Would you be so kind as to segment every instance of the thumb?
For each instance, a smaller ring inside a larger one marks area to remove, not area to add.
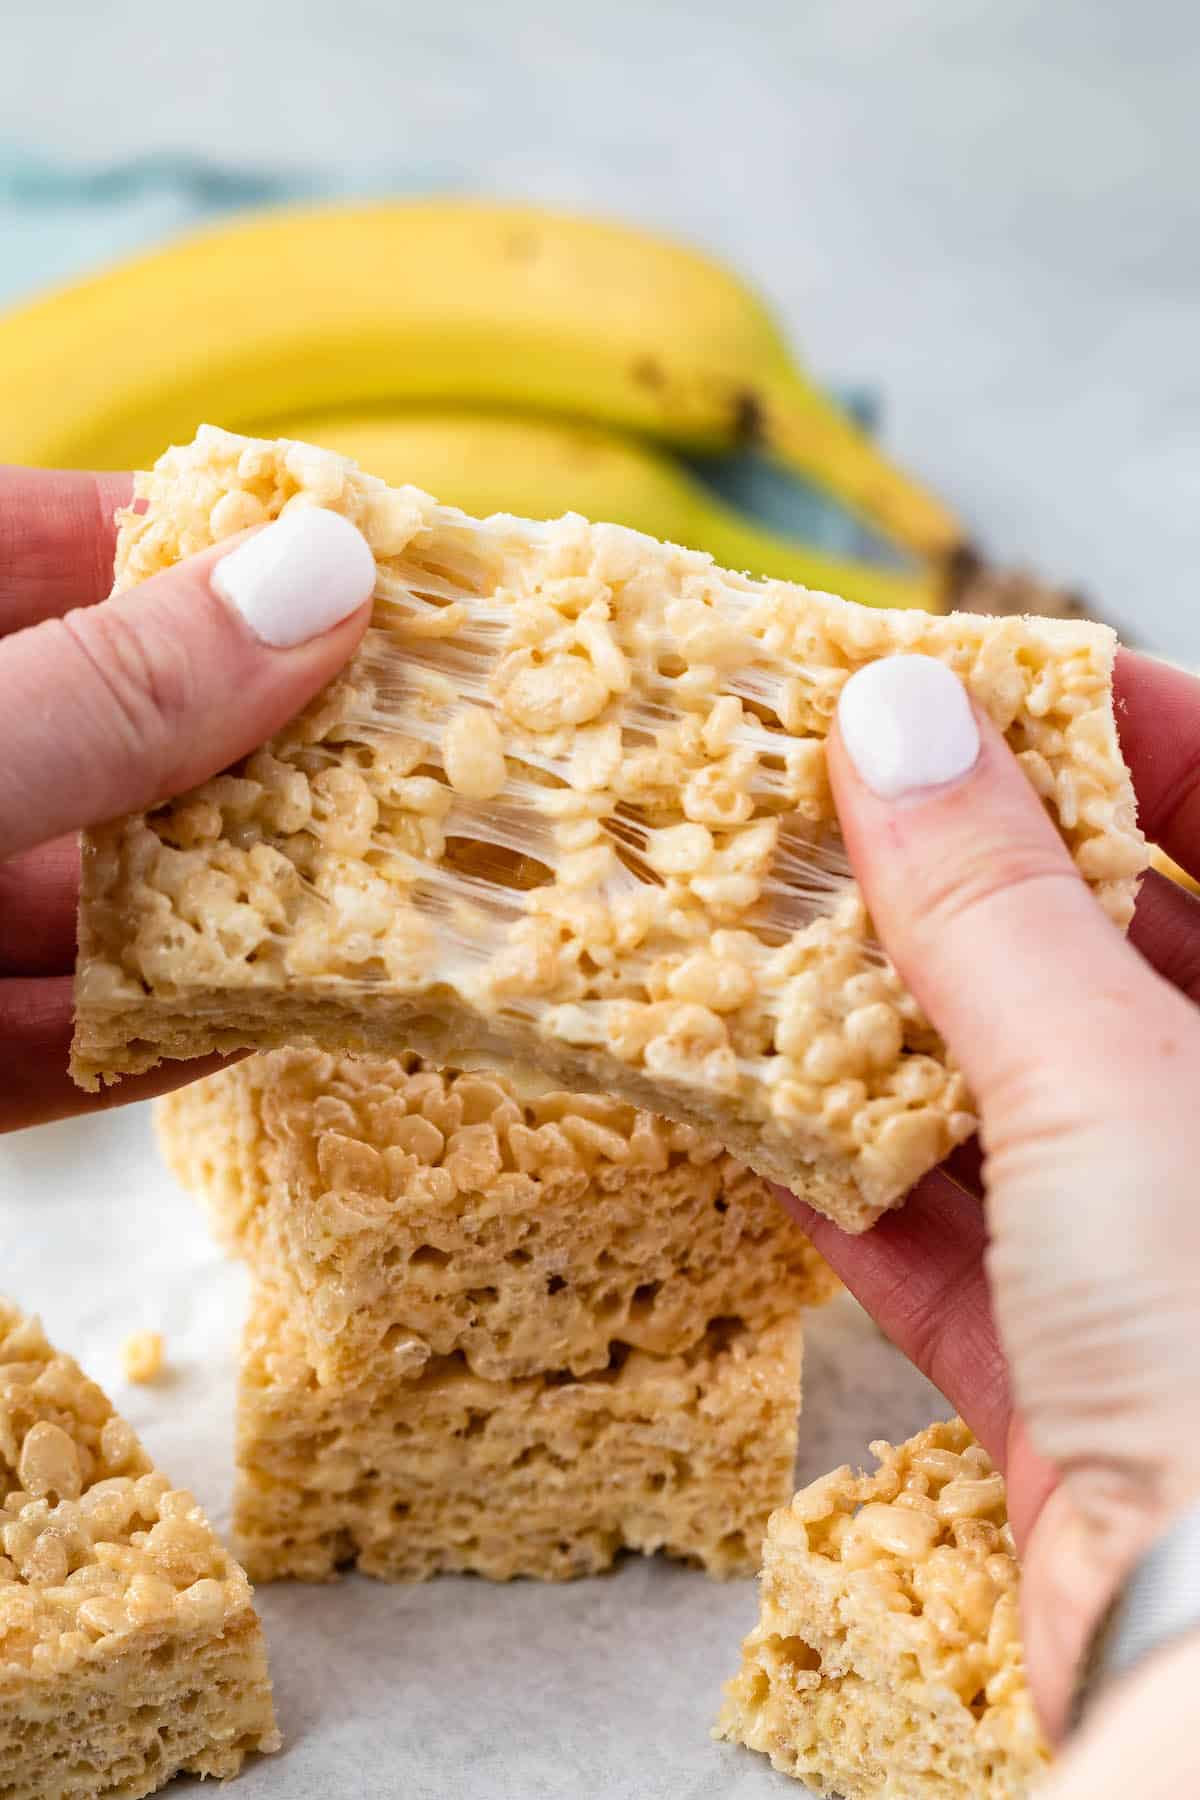
[[[303,508],[237,543],[209,550],[108,601],[71,612],[0,640],[0,859],[71,830],[150,806],[196,785],[262,743],[333,677],[352,654],[366,626],[376,567],[366,542],[350,522],[327,509]]]
[[[1111,1079],[1112,1061],[1148,1021],[1148,989],[1159,1006],[1180,1001],[1128,945],[1089,891],[1031,784],[990,719],[972,704],[961,682],[944,664],[923,656],[896,656],[868,665],[845,683],[828,749],[830,776],[846,846],[881,941],[923,1009],[949,1044],[986,1112],[1013,1084],[1024,1085],[1035,1057],[1071,1072],[1075,1081],[1104,1055]]]
[[[1030,1674],[1043,1716],[1056,1728],[1085,1631],[1131,1558],[1171,1505],[1197,1491],[1193,1391],[1178,1373],[1195,1337],[1197,1239],[1194,1169],[1193,1092],[1200,1031],[1193,1007],[1137,956],[1091,895],[1018,761],[948,667],[926,657],[896,657],[866,667],[845,683],[828,749],[831,779],[846,843],[879,936],[898,970],[956,1056],[979,1102],[987,1164],[990,1293],[1021,1428],[1010,1444],[1008,1475],[1024,1551],[1025,1645]],[[1047,1499],[1047,1465],[1063,1478]]]

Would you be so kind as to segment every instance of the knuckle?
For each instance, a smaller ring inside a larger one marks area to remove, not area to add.
[[[923,934],[938,937],[952,927],[985,917],[996,901],[1019,891],[1035,889],[1045,882],[1075,882],[1079,879],[1059,849],[1000,842],[983,837],[942,862],[926,867],[919,900],[918,919]]]
[[[60,627],[74,654],[87,665],[87,679],[103,713],[105,727],[115,754],[144,771],[160,771],[165,775],[182,722],[187,718],[194,693],[194,681],[185,647],[180,640],[155,629],[149,614],[135,623],[123,607],[103,605],[63,617]]]
[[[1155,836],[1160,841],[1195,838],[1200,819],[1200,741],[1189,749],[1155,807]]]
[[[1155,968],[1193,1001],[1200,1003],[1200,901],[1153,868],[1143,878],[1130,934],[1131,940]]]

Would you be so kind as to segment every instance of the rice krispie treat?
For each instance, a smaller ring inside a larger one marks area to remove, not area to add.
[[[753,1330],[830,1296],[836,1279],[763,1182],[690,1127],[655,1119],[620,1102],[559,1093],[521,1101],[504,1075],[440,1073],[412,1056],[391,1061],[292,1048],[250,1058],[159,1103],[159,1138],[173,1171],[204,1198],[215,1227],[282,1295],[320,1380],[349,1382],[396,1337],[420,1339],[434,1357],[460,1353],[471,1372],[495,1380],[553,1371],[579,1376],[607,1368],[613,1341],[667,1356],[688,1349],[717,1318],[736,1317]]]
[[[155,1471],[133,1432],[73,1360],[52,1350],[38,1325],[0,1299],[0,1791],[6,1800],[85,1800],[115,1793],[133,1800],[156,1791],[180,1771],[225,1778],[237,1774],[247,1753],[278,1748],[264,1645],[247,1578],[216,1538],[194,1499]]]
[[[321,1386],[279,1296],[260,1286],[246,1332],[240,1384],[235,1540],[253,1578],[328,1579],[350,1564],[382,1579],[414,1580],[445,1571],[472,1571],[497,1580],[523,1575],[557,1580],[600,1572],[624,1549],[666,1553],[699,1563],[714,1577],[750,1573],[756,1565],[768,1516],[791,1487],[800,1401],[801,1331],[793,1319],[754,1332],[735,1321],[716,1321],[699,1341],[675,1356],[615,1346],[609,1368],[575,1379],[567,1371],[491,1381],[471,1371],[461,1353],[435,1357],[418,1339],[398,1340],[350,1385]]]
[[[1019,1572],[1008,1522],[1004,1481],[961,1421],[934,1424],[903,1445],[872,1444],[879,1470],[855,1476],[844,1466],[802,1491],[770,1521],[764,1552],[761,1619],[743,1646],[743,1667],[728,1686],[716,1734],[768,1754],[774,1766],[825,1795],[864,1800],[1019,1800],[1035,1786],[1050,1760],[1025,1679],[1018,1610]]]
[[[594,1091],[701,1128],[762,1174],[796,1188],[845,1227],[862,1230],[975,1128],[972,1102],[948,1053],[881,952],[844,853],[827,778],[824,743],[842,686],[853,670],[881,656],[918,651],[951,665],[1004,732],[1102,906],[1124,926],[1146,856],[1112,714],[1113,632],[1085,622],[880,611],[716,568],[709,557],[572,515],[551,523],[470,518],[409,487],[392,491],[345,460],[298,443],[253,441],[206,427],[136,483],[145,511],[122,513],[115,584],[124,590],[194,551],[294,506],[330,506],[361,527],[379,564],[373,624],[349,669],[262,750],[185,797],[88,834],[84,854],[73,1073],[88,1088],[168,1058],[299,1041],[388,1053],[412,1048],[442,1065],[528,1065],[565,1089]]]

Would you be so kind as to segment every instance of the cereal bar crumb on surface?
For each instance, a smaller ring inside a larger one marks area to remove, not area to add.
[[[253,1578],[330,1579],[348,1565],[387,1580],[420,1580],[440,1572],[471,1571],[500,1581],[521,1575],[556,1580],[601,1572],[625,1549],[684,1557],[718,1577],[749,1574],[756,1566],[767,1517],[791,1488],[800,1401],[801,1331],[793,1319],[754,1332],[732,1320],[717,1322],[699,1343],[672,1357],[616,1346],[610,1367],[577,1379],[560,1370],[516,1380],[488,1380],[471,1372],[461,1355],[430,1357],[421,1345],[400,1337],[350,1385],[321,1386],[277,1295],[259,1286],[246,1332],[240,1383],[235,1539]]]
[[[138,1800],[183,1771],[223,1778],[237,1774],[247,1753],[279,1747],[264,1645],[247,1578],[215,1536],[193,1497],[154,1469],[135,1435],[74,1361],[51,1348],[37,1323],[0,1299],[0,1789],[7,1800],[87,1800],[111,1793]]]
[[[736,1317],[753,1330],[829,1297],[837,1285],[832,1273],[762,1180],[725,1156],[713,1138],[615,1101],[561,1092],[521,1100],[504,1074],[438,1072],[415,1057],[388,1059],[289,1048],[254,1057],[167,1097],[155,1109],[159,1139],[173,1172],[203,1199],[217,1233],[278,1290],[321,1382],[350,1381],[399,1334],[435,1358],[459,1354],[472,1373],[494,1380],[560,1370],[579,1377],[608,1367],[613,1341],[666,1356],[689,1349],[720,1318]]]
[[[163,1371],[165,1356],[164,1338],[161,1333],[147,1330],[140,1330],[129,1335],[122,1344],[121,1351],[122,1366],[127,1380],[135,1384],[153,1383]]]
[[[856,668],[883,655],[917,651],[947,662],[1004,732],[1101,905],[1124,926],[1147,858],[1112,713],[1112,631],[1080,621],[885,612],[719,570],[708,556],[570,515],[553,522],[469,518],[412,488],[391,490],[343,459],[299,443],[254,441],[206,427],[136,483],[145,512],[121,514],[116,586],[123,590],[233,531],[250,505],[258,519],[311,503],[340,510],[364,531],[379,567],[373,623],[349,668],[265,747],[186,796],[87,834],[83,865],[73,1074],[90,1088],[171,1057],[308,1040],[339,1050],[417,1051],[443,1066],[525,1064],[562,1088],[598,1092],[703,1129],[764,1175],[794,1187],[848,1229],[862,1230],[975,1128],[972,1101],[947,1051],[879,949],[842,845],[826,773],[824,743],[843,683]]]
[[[1008,1523],[1004,1480],[960,1420],[932,1425],[902,1446],[873,1443],[878,1472],[856,1476],[844,1466],[801,1491],[770,1520],[765,1546],[760,1621],[744,1643],[742,1668],[729,1684],[715,1734],[767,1754],[775,1768],[807,1783],[820,1794],[863,1800],[1021,1800],[1041,1778],[1050,1760],[1025,1679],[1018,1613],[1019,1571]]]

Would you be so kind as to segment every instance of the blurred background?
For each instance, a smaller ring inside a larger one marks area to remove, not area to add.
[[[725,258],[773,304],[810,371],[874,410],[886,453],[941,497],[996,559],[1082,590],[1094,609],[1181,660],[1200,660],[1200,619],[1192,597],[1200,540],[1200,368],[1193,350],[1200,271],[1196,162],[1200,39],[1188,4],[1018,0],[671,0],[438,0],[346,0],[318,9],[260,0],[150,9],[132,0],[49,0],[7,16],[0,89],[0,301],[12,301],[214,214],[306,193],[470,192],[601,212],[694,241]]]
[[[806,369],[871,427],[888,462],[933,495],[997,564],[1082,593],[1090,609],[1177,660],[1200,664],[1195,572],[1200,562],[1200,183],[1196,179],[1200,36],[1191,0],[380,0],[207,0],[187,8],[164,0],[0,0],[0,462],[71,440],[72,408],[103,421],[106,398],[137,386],[139,347],[109,358],[120,318],[42,300],[45,291],[243,211],[301,200],[471,194],[605,215],[712,251],[772,305]],[[250,1769],[239,1793],[394,1795],[400,1767],[413,1796],[500,1794],[489,1756],[508,1753],[514,1794],[603,1793],[615,1800],[774,1794],[776,1777],[714,1753],[705,1737],[718,1687],[756,1606],[749,1583],[714,1589],[640,1560],[612,1581],[548,1591],[465,1582],[392,1592],[358,1581],[312,1598],[285,1584],[260,1593],[290,1749],[286,1776]],[[241,1269],[226,1262],[158,1162],[144,1106],[0,1140],[0,1279],[111,1391],[162,1462],[227,1526]],[[928,1420],[941,1401],[847,1302],[813,1325],[798,1483]],[[451,500],[469,461],[481,488],[512,482],[590,511],[580,465],[553,445],[477,432],[472,442],[428,434],[411,474]],[[826,498],[740,454],[677,470],[711,485],[742,513],[842,557],[881,553]],[[117,1346],[137,1326],[167,1331],[170,1375],[158,1390],[124,1384]],[[192,346],[143,288],[141,348],[160,373]],[[611,465],[650,527],[681,491],[627,459]],[[257,301],[263,345],[309,304],[283,272],[268,307]],[[235,342],[247,321],[227,297],[206,322],[210,345]],[[721,553],[732,527],[708,508],[688,538]],[[204,315],[203,270],[163,290]],[[417,1717],[422,1770],[410,1772]]]

